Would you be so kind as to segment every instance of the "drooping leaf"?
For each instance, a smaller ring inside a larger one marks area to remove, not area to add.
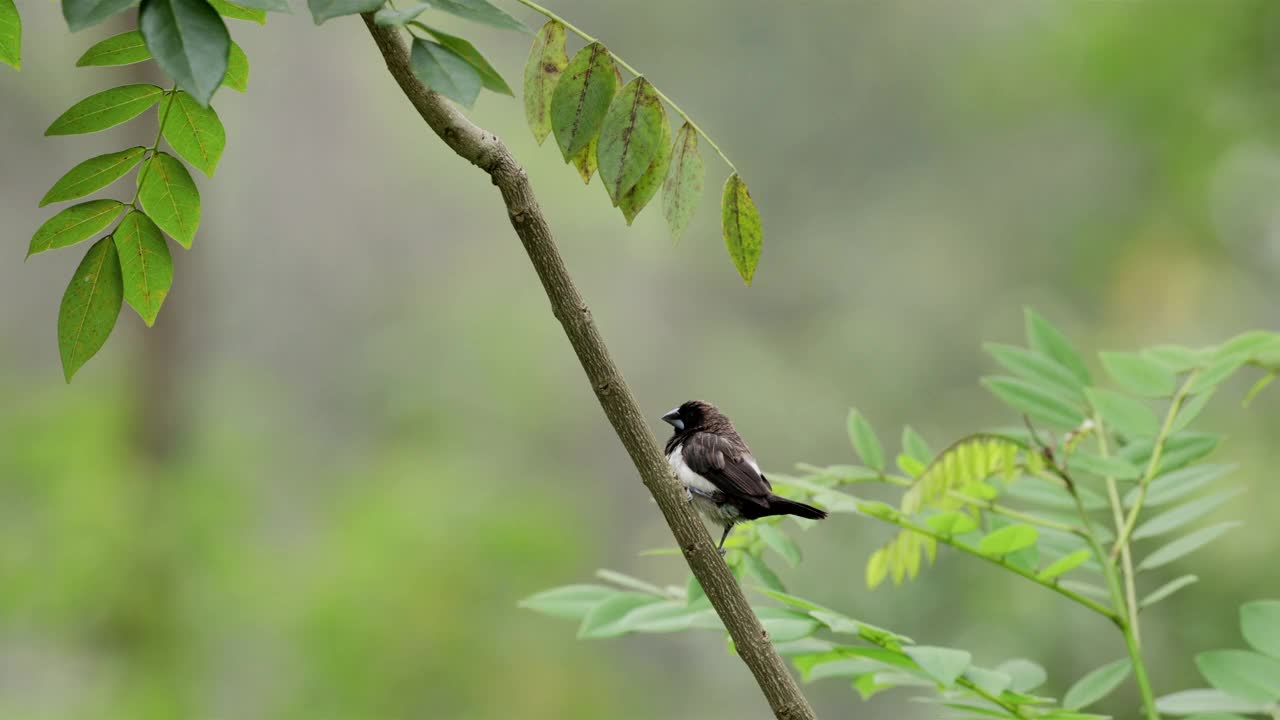
[[[1190,424],[1203,410],[1214,394],[1211,392],[1204,392],[1188,398],[1183,402],[1170,426],[1170,433],[1176,433],[1186,429]]]
[[[615,96],[617,77],[613,61],[607,49],[597,41],[582,48],[569,62],[556,85],[552,94],[550,113],[552,129],[566,163],[598,136],[601,124]]]
[[[286,0],[236,0],[235,5],[245,8],[290,14],[292,10]]]
[[[138,21],[140,30],[157,63],[181,88],[185,90],[201,105],[208,105],[214,92],[221,85],[227,69],[231,40],[223,19],[206,0],[142,0]]]
[[[113,235],[117,250],[122,274],[124,299],[139,315],[148,327],[152,326],[163,302],[172,284],[173,268],[170,253],[166,242],[158,227],[144,214],[132,209],[125,216]]]
[[[1231,695],[1251,702],[1270,703],[1280,699],[1280,660],[1247,650],[1219,650],[1199,653],[1195,659],[1197,667],[1210,685]]]
[[[411,66],[416,77],[432,90],[467,107],[472,107],[483,85],[483,79],[479,71],[466,60],[453,51],[437,43],[421,39],[415,39],[412,46],[411,57]]]
[[[1027,692],[1041,686],[1047,679],[1047,672],[1038,664],[1026,659],[1011,659],[1003,663],[996,668],[997,671],[1008,675],[1012,678],[1011,689],[1018,692]]]
[[[1171,596],[1180,590],[1195,583],[1199,580],[1197,576],[1193,575],[1184,575],[1169,582],[1152,592],[1140,601],[1139,607],[1144,609],[1153,605]]]
[[[432,6],[430,2],[418,2],[399,10],[389,6],[377,10],[374,19],[376,25],[388,27],[398,27],[403,26],[416,18]]]
[[[4,62],[16,69],[20,69],[21,63],[21,20],[20,15],[13,0],[0,0],[0,62]]]
[[[777,575],[763,560],[753,555],[744,553],[741,562],[747,573],[761,581],[767,588],[781,592],[786,592],[786,587]]]
[[[632,188],[625,193],[619,201],[618,206],[629,226],[657,192],[665,177],[672,152],[672,143],[671,132],[664,108],[659,105],[661,116],[660,137],[656,156]]]
[[[642,77],[637,77],[625,86],[620,94],[611,102],[601,123],[597,155],[599,172],[614,205],[617,206],[623,195],[633,187],[656,157],[661,140],[664,115],[662,105],[651,83]]]
[[[148,84],[135,84],[113,88],[90,96],[78,102],[56,119],[45,132],[45,136],[89,133],[104,130],[127,121],[144,112],[159,101],[164,92],[161,88]]]
[[[602,585],[569,585],[541,592],[520,601],[518,606],[556,617],[577,620],[583,618],[593,608],[605,600],[621,592]]]
[[[819,621],[803,613],[787,609],[767,607],[757,609],[757,613],[765,630],[769,633],[771,640],[776,643],[789,642],[808,637],[818,630],[820,626]]]
[[[1083,402],[1083,385],[1073,372],[1043,353],[1015,346],[987,342],[983,347],[1000,365],[1020,378],[1035,385],[1044,385],[1070,399],[1079,402]]]
[[[1215,358],[1221,358],[1238,355],[1243,355],[1249,358],[1263,356],[1280,351],[1280,333],[1261,330],[1254,330],[1242,333],[1232,338],[1218,347],[1214,354]]]
[[[976,530],[978,526],[977,520],[970,514],[960,511],[947,511],[929,516],[926,520],[926,525],[935,532],[945,537],[960,535]]]
[[[882,447],[870,423],[855,409],[850,409],[847,422],[849,436],[855,450],[866,465],[878,471],[883,471],[885,463]]]
[[[979,551],[987,555],[998,556],[1006,555],[1034,545],[1039,535],[1038,531],[1035,527],[1024,524],[1014,524],[999,529],[983,537],[978,546]]]
[[[997,376],[983,378],[981,382],[990,391],[1012,408],[1026,414],[1034,420],[1061,428],[1076,428],[1084,421],[1084,413],[1067,398],[1046,387],[1034,385],[1014,378]]]
[[[308,0],[308,5],[315,24],[319,25],[332,18],[376,11],[384,5],[385,0]],[[439,6],[434,1],[432,5]]]
[[[626,633],[629,629],[625,623],[626,616],[638,608],[658,603],[664,602],[661,597],[645,594],[626,592],[621,592],[607,598],[590,609],[585,616],[578,632],[578,637],[583,639],[615,637]]]
[[[1068,457],[1069,468],[1073,473],[1083,471],[1102,477],[1109,477],[1122,480],[1130,480],[1138,478],[1143,471],[1137,466],[1120,457],[1114,456],[1101,456],[1082,451],[1077,451]]]
[[[77,67],[90,66],[115,66],[132,64],[150,59],[151,55],[139,31],[132,30],[105,39],[90,47],[76,62]]]
[[[1175,561],[1213,541],[1229,530],[1241,524],[1240,522],[1230,521],[1207,527],[1177,539],[1153,552],[1142,560],[1136,568],[1140,571],[1154,569]]]
[[[76,270],[63,296],[58,315],[58,336],[60,352],[65,377],[68,383],[77,370],[103,346],[113,328],[122,305],[123,294],[121,272],[114,243],[109,236],[101,239],[90,248]]]
[[[1060,558],[1038,573],[1037,577],[1042,580],[1048,580],[1053,579],[1087,562],[1092,556],[1092,552],[1087,549],[1082,549]]]
[[[1032,348],[1052,359],[1072,372],[1083,386],[1087,386],[1092,383],[1090,374],[1080,354],[1060,331],[1029,307],[1025,312],[1026,320],[1026,332],[1028,343]]]
[[[1163,345],[1146,349],[1142,353],[1144,357],[1161,364],[1173,372],[1178,373],[1186,372],[1200,365],[1203,361],[1203,354],[1190,348],[1176,345]]]
[[[120,201],[108,199],[101,199],[78,204],[61,211],[44,223],[33,236],[29,246],[28,257],[52,249],[70,246],[85,240],[103,230],[119,216],[124,206]]]
[[[928,465],[933,458],[933,453],[928,444],[921,435],[910,426],[905,426],[902,435],[902,446],[905,453],[923,465]]]
[[[601,569],[596,572],[597,577],[627,588],[641,592],[657,596],[661,596],[663,593],[662,589],[655,585],[646,581],[613,570],[605,569]]]
[[[874,589],[882,583],[887,576],[889,571],[889,561],[887,548],[881,548],[872,553],[868,560],[865,571],[865,580],[869,589]]]
[[[219,15],[225,18],[253,22],[261,25],[265,24],[267,14],[265,10],[230,2],[226,0],[208,0],[209,3]]]
[[[486,0],[431,0],[432,6],[441,11],[475,22],[503,29],[510,29],[527,31],[526,27],[520,22],[502,10]]]
[[[1212,389],[1226,380],[1249,360],[1248,354],[1240,353],[1216,358],[1202,371],[1197,375],[1188,388],[1188,393],[1192,394],[1204,392]]]
[[[704,189],[705,166],[698,150],[697,131],[686,121],[677,132],[667,174],[663,184],[663,212],[673,239],[678,241],[700,203]]]
[[[239,92],[246,92],[249,75],[249,64],[247,56],[239,45],[233,41],[229,52],[227,70],[223,80],[224,86]]]
[[[736,172],[726,181],[722,198],[722,229],[729,254],[745,283],[749,286],[760,258],[762,239],[762,233],[759,214],[746,185]]]
[[[941,647],[921,646],[908,646],[903,651],[916,662],[922,670],[944,687],[953,687],[957,678],[969,668],[972,658],[971,654],[965,651]]]
[[[60,178],[38,203],[42,207],[51,203],[69,200],[85,196],[110,184],[124,175],[140,162],[145,152],[145,148],[139,146],[121,151],[97,156],[78,164]]]
[[[1267,704],[1253,702],[1232,696],[1219,690],[1203,689],[1195,689],[1178,692],[1158,698],[1156,704],[1158,713],[1172,715],[1194,715],[1200,713],[1229,713],[1256,714],[1265,712]]]
[[[1097,702],[1116,689],[1129,675],[1131,668],[1130,659],[1121,659],[1091,671],[1075,683],[1066,693],[1062,702],[1063,707],[1070,710],[1078,710]]]
[[[1011,676],[1003,672],[972,666],[964,672],[964,676],[976,685],[981,690],[992,696],[999,696],[1010,687],[1013,681]]]
[[[1152,517],[1133,531],[1132,538],[1136,540],[1157,536],[1178,529],[1207,515],[1240,493],[1241,489],[1233,489],[1207,496]]]
[[[1143,507],[1156,507],[1174,502],[1192,493],[1235,469],[1236,465],[1214,464],[1201,464],[1187,467],[1158,476],[1149,484]],[[1138,489],[1134,488],[1124,498],[1125,507],[1132,507],[1138,495]]]
[[[138,0],[62,0],[62,11],[69,28],[73,32],[92,26],[132,6]]]
[[[566,28],[557,21],[549,19],[536,34],[525,66],[523,97],[527,122],[539,146],[552,131],[551,109],[553,92],[569,61],[566,50]]]
[[[199,224],[201,211],[199,193],[190,175],[181,162],[166,153],[160,152],[148,160],[140,171],[139,199],[146,213],[159,228],[186,248],[190,248]]]
[[[444,32],[428,26],[423,26],[441,45],[447,48],[463,59],[479,72],[483,86],[491,91],[506,95],[513,96],[512,90],[499,73],[475,47],[472,43],[462,38]]]
[[[182,158],[208,176],[212,176],[225,146],[226,138],[224,128],[213,106],[202,106],[186,92],[178,91],[166,99],[160,106],[159,113],[164,122],[163,137]]]
[[[798,566],[801,560],[800,550],[786,533],[774,525],[762,524],[757,527],[757,533],[767,546],[779,554],[793,567]]]
[[[1248,602],[1240,607],[1240,622],[1242,633],[1246,641],[1255,649],[1273,658],[1280,659],[1280,601],[1274,600]]]
[[[1113,429],[1128,436],[1137,437],[1151,437],[1157,435],[1160,429],[1160,423],[1150,408],[1144,403],[1126,395],[1102,388],[1087,388],[1086,393],[1090,402],[1102,417],[1103,421]]]
[[[1170,397],[1176,389],[1176,376],[1166,365],[1142,355],[1134,353],[1102,352],[1100,358],[1104,369],[1123,389],[1134,394],[1146,397]]]

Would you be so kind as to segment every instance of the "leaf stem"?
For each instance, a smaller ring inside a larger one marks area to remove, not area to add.
[[[128,204],[131,209],[135,209],[144,179],[151,163],[146,161],[155,156],[162,138],[167,116],[173,104],[177,86],[176,81],[165,94],[161,102],[165,104],[162,111],[158,113],[159,125],[156,136],[151,146],[146,151],[147,157],[139,171],[136,193]]]
[[[653,86],[656,94],[670,106],[697,134],[702,136],[731,170],[737,175],[738,169],[708,134],[697,125],[688,114],[658,88]],[[560,24],[590,44],[599,41],[591,36],[548,9],[530,0],[515,0],[519,3]],[[641,73],[612,51],[608,51],[613,60],[637,77],[642,76]]]

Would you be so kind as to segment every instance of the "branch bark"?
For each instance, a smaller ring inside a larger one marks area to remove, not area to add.
[[[715,547],[707,531],[687,502],[634,398],[612,358],[588,308],[571,279],[528,180],[527,174],[497,136],[475,125],[447,101],[424,86],[411,72],[408,53],[396,28],[376,26],[372,14],[364,14],[364,20],[394,79],[428,125],[456,153],[490,175],[502,196],[509,218],[543,285],[555,315],[573,347],[603,409],[643,481],[660,508],[689,565],[734,641],[738,654],[749,668],[778,720],[814,720],[816,716]]]

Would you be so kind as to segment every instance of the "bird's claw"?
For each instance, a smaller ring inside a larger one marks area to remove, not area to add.
[[[721,557],[724,557],[727,553],[727,549],[720,546],[717,550]]]

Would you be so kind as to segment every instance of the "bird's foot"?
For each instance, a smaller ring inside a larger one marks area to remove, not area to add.
[[[718,547],[718,552],[722,558],[723,557],[727,554],[727,549],[722,547]]]
[[[687,486],[684,490],[685,500],[687,503],[691,503],[693,500],[693,495],[691,491]]]

